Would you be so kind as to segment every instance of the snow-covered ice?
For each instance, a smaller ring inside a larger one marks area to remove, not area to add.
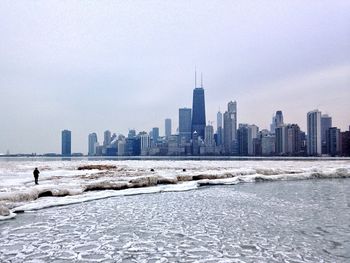
[[[0,160],[0,206],[7,208],[10,213],[1,214],[0,220],[14,217],[15,212],[35,210],[55,206],[70,204],[123,195],[130,195],[171,191],[183,191],[195,189],[203,185],[234,184],[268,181],[291,180],[301,180],[317,178],[339,178],[350,177],[350,160],[324,161],[305,161],[301,160],[281,161],[270,160],[258,161],[239,161],[207,160],[203,161],[175,160],[95,160],[82,159],[66,161],[56,160],[48,161],[39,158],[35,160]],[[96,169],[88,170],[79,170],[77,168],[86,165],[104,165],[108,167],[116,167],[103,170]],[[36,166],[40,169],[39,185],[35,185],[32,172]]]

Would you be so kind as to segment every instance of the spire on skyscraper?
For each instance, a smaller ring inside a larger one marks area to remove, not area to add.
[[[203,75],[201,71],[201,88],[203,88]]]
[[[197,78],[196,65],[195,68],[195,89],[197,86]]]

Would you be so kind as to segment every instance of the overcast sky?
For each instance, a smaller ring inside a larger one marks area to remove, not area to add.
[[[217,110],[225,111],[229,100],[236,100],[238,107],[238,122],[258,125],[260,129],[269,127],[273,112],[282,109],[286,123],[297,123],[306,130],[306,112],[317,108],[333,117],[333,125],[345,130],[350,124],[350,1],[253,1],[215,0],[151,1],[31,1],[1,0],[0,8],[0,152],[60,152],[61,130],[68,129],[72,131],[72,152],[87,152],[87,135],[92,132],[97,132],[100,143],[103,139],[103,131],[107,129],[118,134],[127,134],[129,128],[148,131],[153,127],[160,127],[160,133],[164,135],[164,118],[172,118],[174,133],[178,125],[178,107],[192,107],[192,91],[194,87],[194,68],[203,73],[207,120],[215,123]]]

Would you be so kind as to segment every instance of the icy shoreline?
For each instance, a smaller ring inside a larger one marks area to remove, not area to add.
[[[59,206],[90,201],[105,198],[124,195],[130,195],[165,192],[170,191],[184,191],[196,189],[205,185],[231,184],[287,180],[299,180],[329,178],[350,178],[350,161],[332,162],[314,162],[310,163],[291,161],[282,163],[273,161],[265,162],[193,161],[118,161],[90,162],[72,161],[64,162],[20,163],[16,162],[4,163],[0,162],[0,209],[0,221],[15,217],[16,213],[40,209],[55,206]],[[42,172],[39,180],[40,185],[35,186],[29,175],[35,164]],[[90,169],[78,169],[82,165],[88,165]],[[101,170],[96,166],[101,165]]]

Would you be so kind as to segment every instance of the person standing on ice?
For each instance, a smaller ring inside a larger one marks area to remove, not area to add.
[[[38,183],[39,173],[40,173],[38,169],[39,168],[35,168],[33,172],[33,173],[35,180],[35,184],[38,185]]]

